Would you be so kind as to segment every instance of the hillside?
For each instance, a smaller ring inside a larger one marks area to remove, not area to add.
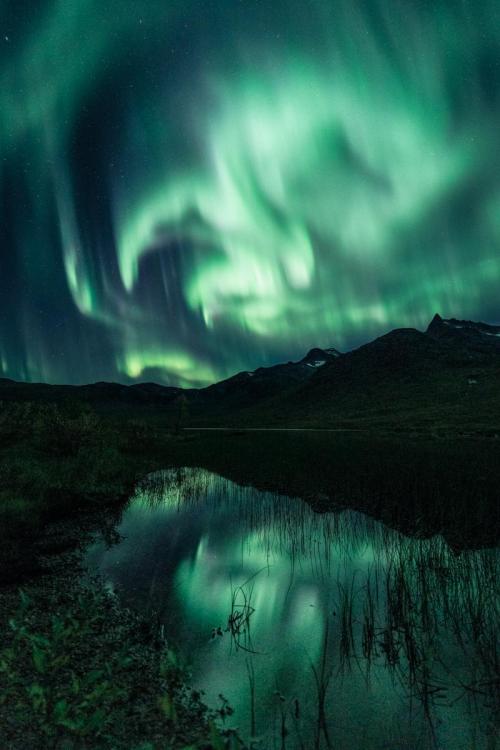
[[[407,328],[396,329],[352,351],[343,354],[335,349],[312,349],[300,360],[238,373],[232,377],[202,389],[183,390],[150,383],[129,386],[113,383],[99,383],[83,386],[56,386],[0,380],[0,400],[86,401],[99,410],[115,410],[132,417],[139,411],[161,422],[194,427],[213,426],[258,427],[316,427],[338,429],[373,429],[495,435],[500,435],[500,326],[442,318],[436,314],[425,332]]]
[[[256,417],[258,422],[267,418],[276,423],[316,426],[365,428],[374,426],[408,429],[448,430],[466,432],[478,430],[500,435],[500,328],[460,321],[446,321],[436,316],[425,333],[412,329],[397,329],[325,365],[304,385],[268,404],[267,415],[261,411]]]

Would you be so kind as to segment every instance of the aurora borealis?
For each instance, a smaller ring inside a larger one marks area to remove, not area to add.
[[[500,242],[500,7],[495,0],[310,0],[209,0],[205,2],[145,0],[4,0],[0,7],[0,374],[17,379],[69,382],[154,380],[173,385],[203,385],[241,370],[300,356],[313,345],[349,348],[397,326],[425,327],[434,313],[499,322]]]

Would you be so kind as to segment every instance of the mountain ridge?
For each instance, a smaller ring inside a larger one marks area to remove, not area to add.
[[[22,383],[0,378],[0,400],[36,400],[55,401],[76,398],[102,407],[162,406],[158,413],[177,419],[176,414],[189,412],[189,417],[182,420],[192,426],[318,426],[358,428],[391,426],[391,430],[419,425],[431,430],[438,424],[466,432],[473,424],[500,435],[500,326],[479,322],[444,319],[436,314],[424,332],[410,327],[394,329],[355,349],[342,353],[335,349],[312,348],[301,360],[244,371],[201,389],[184,389],[151,383],[127,385],[103,382],[81,386],[63,386]]]

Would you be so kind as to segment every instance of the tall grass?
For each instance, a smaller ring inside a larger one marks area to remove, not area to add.
[[[138,487],[136,502],[168,505],[174,509],[201,507],[209,500],[213,513],[229,513],[236,518],[243,536],[249,532],[270,555],[286,555],[293,571],[295,564],[308,565],[317,579],[330,582],[329,604],[324,611],[324,639],[320,660],[312,666],[317,708],[315,747],[330,747],[329,706],[334,697],[332,685],[339,689],[352,670],[361,671],[368,684],[375,672],[387,671],[409,702],[420,706],[429,728],[429,742],[437,746],[435,727],[437,709],[475,699],[478,719],[485,729],[493,727],[500,714],[500,678],[498,644],[499,607],[498,556],[495,549],[463,550],[459,552],[442,537],[420,538],[417,528],[413,537],[392,531],[370,517],[344,510],[336,513],[314,514],[302,503],[270,493],[258,493],[198,468],[155,473]],[[243,633],[253,613],[252,593],[233,588],[233,613],[236,633],[241,622]],[[290,726],[300,731],[300,722],[291,722],[293,707],[290,700],[280,701],[280,742],[284,747]],[[352,559],[362,556],[368,546],[373,559],[361,570],[352,569]],[[255,728],[255,671],[249,674],[252,724]]]

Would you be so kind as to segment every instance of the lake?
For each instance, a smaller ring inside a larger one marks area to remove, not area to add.
[[[498,557],[495,549],[453,550],[439,534],[431,538],[408,537],[363,514],[343,508],[319,514],[304,501],[240,486],[204,469],[188,468],[158,472],[144,479],[125,509],[118,530],[121,540],[112,546],[98,540],[87,553],[87,562],[126,603],[160,621],[167,639],[191,668],[193,686],[205,692],[205,701],[212,707],[221,706],[221,693],[235,711],[226,721],[256,748],[334,748],[338,750],[392,750],[437,748],[463,750],[495,748],[495,721],[498,708]]]

